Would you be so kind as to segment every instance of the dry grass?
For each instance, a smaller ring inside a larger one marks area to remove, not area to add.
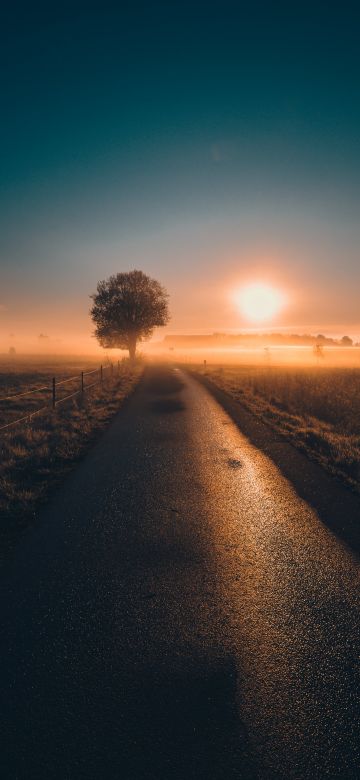
[[[319,462],[328,470],[360,492],[360,369],[328,368],[321,367],[317,368],[241,367],[228,366],[224,368],[208,367],[206,373],[209,379],[261,418],[311,457]]]
[[[0,433],[0,500],[1,534],[5,542],[26,525],[54,486],[80,457],[113,415],[118,411],[123,401],[137,382],[142,372],[142,364],[131,367],[125,362],[111,380],[110,371],[102,385],[97,385],[86,392],[58,406],[55,411],[50,410],[29,422]],[[40,371],[32,366],[25,371],[8,372],[3,370],[0,374],[1,396],[33,386],[37,387],[47,383],[56,366],[43,366]],[[0,404],[2,412],[1,425],[40,406],[46,397],[49,403],[49,392],[39,396],[21,399],[14,404]],[[79,365],[61,363],[57,368],[58,375],[61,366],[61,378],[78,373]],[[63,395],[78,387],[79,378],[62,388]],[[86,367],[80,364],[80,370]]]

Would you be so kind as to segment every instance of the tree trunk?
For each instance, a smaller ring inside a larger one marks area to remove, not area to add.
[[[129,355],[130,361],[134,361],[135,360],[136,352],[136,340],[137,342],[136,336],[130,336],[129,339],[128,343]]]

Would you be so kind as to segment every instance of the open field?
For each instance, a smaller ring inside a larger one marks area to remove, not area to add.
[[[30,361],[0,362],[0,427],[46,406],[40,415],[0,432],[0,496],[1,536],[7,542],[16,537],[20,528],[27,525],[40,503],[45,500],[50,490],[82,454],[88,445],[116,412],[140,376],[142,367],[140,363],[131,368],[125,361],[111,371],[109,364],[104,363],[103,382],[99,382],[99,361],[83,360]],[[71,380],[56,387],[57,407],[52,410],[51,381],[54,375],[59,382]],[[85,392],[66,400],[65,396],[74,394],[79,388],[81,380],[81,371],[93,372],[84,377]],[[20,394],[28,389],[46,388],[11,401],[1,401],[5,397]]]
[[[329,471],[360,493],[360,368],[297,367],[247,366],[223,366],[209,365],[198,367],[210,380],[248,408],[312,458],[319,462]]]

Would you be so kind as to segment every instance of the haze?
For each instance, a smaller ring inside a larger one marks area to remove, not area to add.
[[[155,334],[236,331],[255,326],[234,299],[234,292],[248,285],[267,285],[286,296],[286,302],[261,323],[262,328],[330,333],[359,339],[359,163],[358,142],[360,126],[358,35],[354,6],[300,5],[296,16],[290,4],[195,3],[168,4],[104,5],[100,8],[66,4],[7,7],[2,13],[0,50],[2,86],[0,225],[1,303],[0,351],[88,352],[97,351],[87,310],[98,280],[116,272],[138,268],[160,280],[170,293],[172,320],[166,331]]]

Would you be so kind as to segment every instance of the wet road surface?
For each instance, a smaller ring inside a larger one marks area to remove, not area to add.
[[[1,756],[2,778],[95,778],[127,780],[187,778],[359,778],[359,564],[352,552],[330,532],[265,455],[251,445],[205,388],[179,371],[150,368],[140,386],[104,436],[64,484],[2,571]]]

